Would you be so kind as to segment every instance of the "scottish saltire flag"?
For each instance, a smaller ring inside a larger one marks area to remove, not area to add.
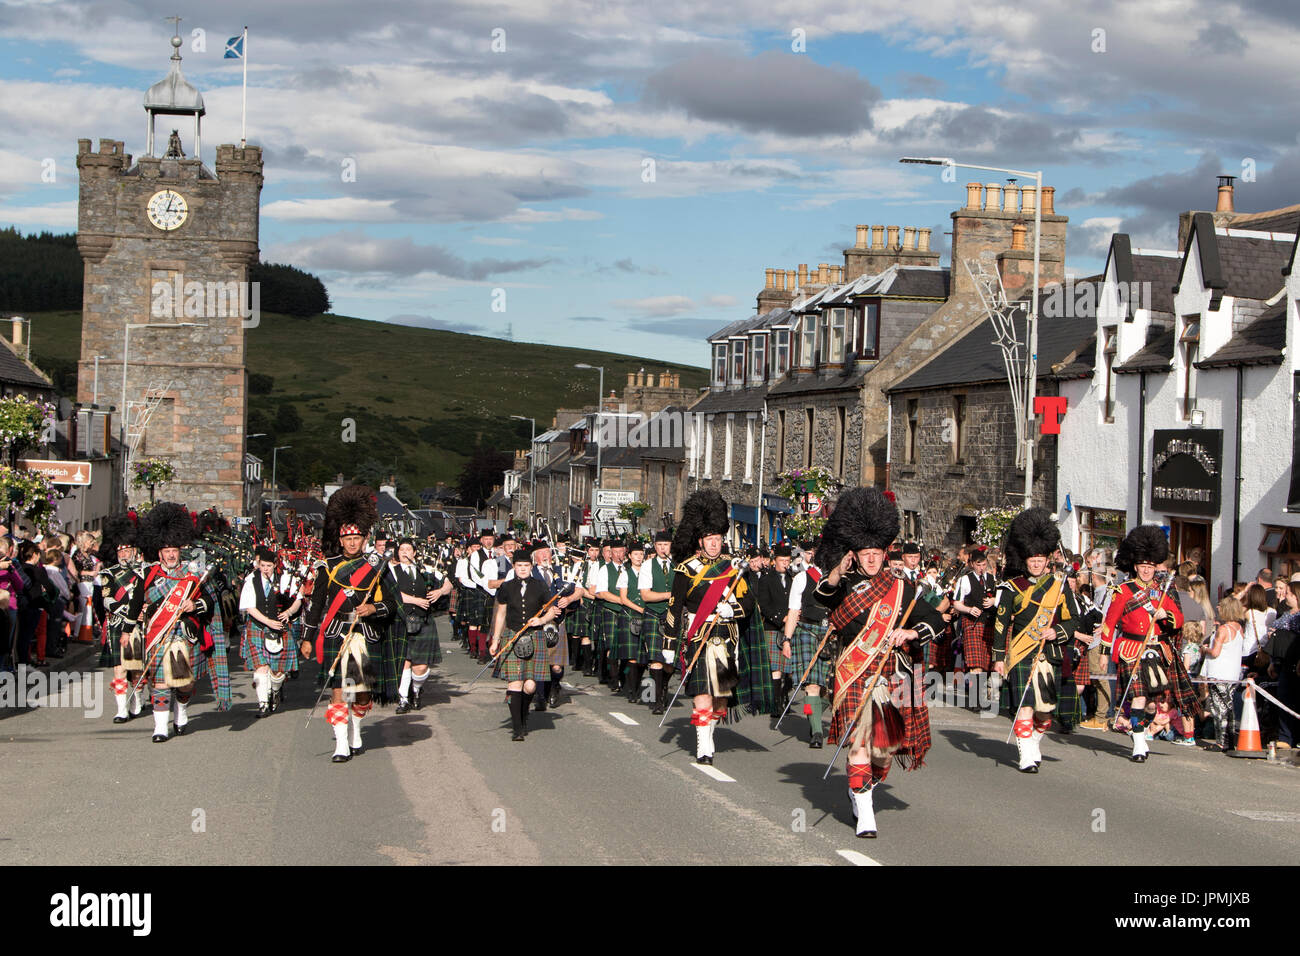
[[[244,37],[242,34],[231,38],[227,41],[224,56],[223,58],[243,58],[244,54]]]

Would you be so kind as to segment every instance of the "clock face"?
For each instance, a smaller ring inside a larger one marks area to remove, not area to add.
[[[184,197],[174,190],[164,189],[154,194],[148,201],[147,212],[150,222],[156,227],[165,231],[175,230],[185,223],[188,213],[188,206]]]

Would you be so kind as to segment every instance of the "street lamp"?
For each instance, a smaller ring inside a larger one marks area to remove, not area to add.
[[[272,500],[274,509],[274,504],[278,499],[278,483],[276,475],[276,469],[278,462],[278,451],[291,448],[292,444],[283,446],[277,446],[273,448]],[[273,526],[275,514],[273,510],[272,522]]]
[[[535,419],[526,416],[516,415],[510,415],[511,419],[526,420],[531,423],[532,431],[530,438],[530,450],[529,454],[530,468],[530,534],[532,534],[536,525],[535,488],[535,449],[534,444],[536,436],[535,425]]]
[[[605,368],[583,363],[577,363],[574,367],[578,369],[590,370],[595,369],[599,371],[598,400],[596,415],[596,427],[599,432],[603,409],[603,379]],[[596,469],[592,489],[591,522],[594,524],[597,507],[596,493],[601,481],[601,443],[596,441]]]
[[[958,162],[948,157],[902,157],[899,163],[968,168],[997,172],[1019,177],[1033,177],[1036,183],[1034,221],[1033,284],[1028,325],[1027,396],[1025,410],[1026,450],[1024,504],[1026,509],[1032,506],[1035,440],[1034,436],[1038,330],[1039,306],[1040,250],[1042,195],[1042,171],[1026,171]]]
[[[120,430],[123,463],[124,501],[129,498],[130,477],[129,470],[130,465],[127,438],[127,381],[130,333],[134,329],[158,328],[165,329],[196,327],[206,327],[201,323],[129,323],[125,324],[122,364],[122,386]]]

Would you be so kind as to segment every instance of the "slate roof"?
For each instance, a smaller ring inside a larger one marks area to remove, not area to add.
[[[819,370],[811,376],[797,376],[785,379],[772,387],[767,393],[772,397],[860,388],[869,369],[860,368],[853,364],[848,364],[844,368]]]
[[[1062,380],[1091,378],[1094,372],[1096,347],[1096,337],[1095,333],[1077,347],[1072,354],[1068,355],[1053,369],[1055,377]]]
[[[1166,372],[1171,369],[1174,350],[1175,330],[1171,327],[1167,328],[1155,328],[1150,331],[1148,344],[1138,351],[1125,363],[1115,368],[1115,373]]]
[[[1284,282],[1282,271],[1288,264],[1294,239],[1275,240],[1235,235],[1232,229],[1218,236],[1219,257],[1223,276],[1227,284],[1225,294],[1241,298],[1268,299],[1282,288]]]
[[[1229,223],[1229,228],[1286,233],[1300,233],[1300,204],[1282,208],[1256,213],[1240,214]]]
[[[1231,337],[1226,344],[1211,356],[1194,364],[1198,369],[1258,364],[1280,364],[1286,338],[1286,300],[1281,300]]]
[[[1149,305],[1151,310],[1168,313],[1173,313],[1173,287],[1177,283],[1181,267],[1181,257],[1176,255],[1170,256],[1155,255],[1138,252],[1132,255],[1133,281],[1149,284],[1151,299]]]
[[[0,385],[30,388],[41,390],[52,390],[52,381],[36,371],[19,357],[7,339],[0,337],[0,342],[4,347],[0,349]]]
[[[996,343],[996,337],[991,323],[986,318],[911,375],[888,389],[889,393],[989,382],[1004,381],[1006,375],[1002,352]],[[1038,374],[1040,378],[1058,378],[1052,368],[1080,349],[1095,330],[1081,328],[1077,322],[1041,318],[1038,328]],[[1015,313],[1016,332],[1022,344],[1027,342],[1027,319],[1023,309]]]
[[[752,411],[760,410],[769,389],[757,386],[734,390],[722,390],[708,393],[691,407],[692,412],[711,414],[731,412]]]

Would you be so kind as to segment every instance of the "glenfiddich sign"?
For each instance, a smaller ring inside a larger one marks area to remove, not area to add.
[[[1152,510],[1179,514],[1216,516],[1220,513],[1223,430],[1186,429],[1182,430],[1154,430],[1151,504]]]

